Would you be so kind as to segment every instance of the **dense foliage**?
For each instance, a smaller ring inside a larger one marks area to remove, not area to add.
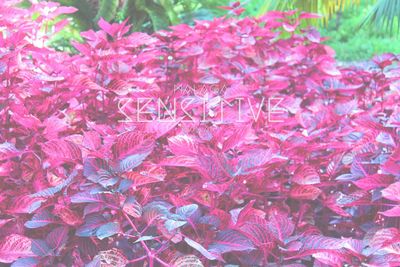
[[[121,22],[127,19],[130,25],[130,31],[140,31],[150,33],[155,30],[166,29],[170,26],[183,23],[192,25],[194,20],[211,20],[215,17],[219,17],[224,15],[233,16],[240,13],[240,17],[258,17],[268,10],[275,9],[289,10],[294,9],[321,14],[321,18],[306,21],[305,25],[312,24],[321,30],[322,35],[330,38],[325,42],[336,51],[336,59],[342,62],[361,64],[375,55],[389,52],[398,54],[400,50],[399,36],[395,34],[388,34],[399,25],[395,19],[398,12],[392,12],[387,20],[385,13],[396,8],[385,8],[385,3],[390,5],[390,1],[361,1],[353,0],[317,1],[309,6],[309,1],[285,1],[285,3],[277,1],[254,0],[238,2],[234,2],[227,0],[207,0],[203,1],[181,0],[161,0],[147,1],[115,0],[111,1],[77,0],[58,0],[61,4],[76,7],[78,11],[65,16],[73,21],[59,33],[51,39],[50,45],[60,50],[76,52],[70,44],[71,40],[83,41],[79,32],[91,29],[98,29],[97,22],[101,17],[110,22]],[[387,12],[380,12],[374,17],[374,10],[382,10]],[[365,18],[370,18],[377,21],[371,24]],[[226,7],[238,6],[233,12]],[[385,20],[384,26],[378,21]],[[29,1],[25,0],[25,6],[29,5]],[[57,23],[57,19],[51,23]],[[391,30],[385,26],[390,26]]]
[[[333,17],[325,27],[321,27],[321,34],[329,38],[326,43],[334,49],[336,53],[336,60],[347,62],[362,61],[366,61],[370,59],[375,55],[389,52],[397,54],[400,53],[400,41],[399,36],[388,36],[374,27],[360,27],[364,17],[368,14],[370,7],[367,0],[360,5],[347,9]]]
[[[221,10],[216,7],[230,3],[226,0],[205,0],[201,1],[181,0],[55,0],[64,5],[73,6],[79,10],[71,15],[76,23],[76,26],[81,29],[96,28],[98,20],[102,18],[108,21],[119,21],[127,19],[131,24],[131,29],[135,31],[141,31],[152,32],[161,29],[165,29],[170,25],[191,22],[195,19],[210,19],[217,14],[221,14]]]
[[[0,21],[2,33],[0,37],[0,201],[0,262],[14,266],[143,266],[257,266],[359,266],[398,266],[400,262],[399,224],[400,208],[400,123],[399,102],[400,70],[395,65],[400,59],[390,53],[374,58],[375,67],[369,70],[336,67],[333,49],[323,44],[318,32],[311,28],[298,30],[300,20],[316,17],[312,14],[289,12],[271,12],[257,19],[222,18],[211,21],[199,21],[192,27],[183,24],[172,27],[172,31],[159,31],[152,35],[136,32],[129,34],[129,26],[99,21],[100,30],[81,33],[86,43],[74,45],[80,53],[73,56],[46,47],[46,39],[69,22],[62,20],[53,27],[46,27],[48,21],[60,14],[75,12],[75,8],[59,7],[53,3],[40,2],[25,10],[12,7],[17,1],[0,1]]]

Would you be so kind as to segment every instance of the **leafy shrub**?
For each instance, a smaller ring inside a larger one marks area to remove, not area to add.
[[[72,56],[46,48],[46,21],[53,16],[75,10],[50,3],[39,3],[26,10],[12,8],[13,1],[2,1],[0,5],[2,32],[0,66],[1,89],[0,182],[0,224],[1,230],[0,261],[15,266],[145,266],[259,266],[340,266],[345,265],[394,266],[399,264],[398,238],[400,153],[399,146],[399,69],[392,65],[399,59],[390,54],[375,58],[376,68],[365,70],[336,67],[333,49],[322,44],[318,32],[312,29],[297,29],[300,20],[310,18],[312,14],[302,14],[294,19],[295,12],[271,12],[258,19],[217,19],[213,21],[199,21],[195,26],[177,25],[170,31],[160,31],[152,35],[137,32],[127,35],[130,26],[99,21],[100,30],[81,33],[86,43],[74,45],[80,54]],[[37,20],[31,21],[32,13],[37,14]]]

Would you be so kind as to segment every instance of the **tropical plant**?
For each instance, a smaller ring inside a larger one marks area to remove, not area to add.
[[[327,39],[324,43],[332,47],[336,53],[336,58],[342,62],[349,62],[345,64],[357,64],[370,65],[372,64],[367,62],[375,55],[389,52],[397,54],[400,54],[400,39],[395,36],[388,35],[383,32],[378,32],[372,27],[363,27],[359,28],[360,23],[369,12],[371,6],[372,5],[364,2],[357,6],[348,9],[335,15],[328,23],[325,27],[320,27],[321,35],[325,36]]]
[[[339,11],[351,5],[358,4],[361,0],[288,0],[276,0],[278,1],[270,0],[266,0],[268,1],[263,1],[263,3],[258,11],[258,16],[261,16],[269,10],[289,10],[296,9],[313,13],[320,14],[325,22],[334,14]]]
[[[284,10],[297,9],[303,11],[321,14],[322,16],[322,22],[326,23],[334,14],[344,9],[354,5],[360,4],[361,0],[267,0],[262,2],[261,7],[255,14],[259,16],[270,10]],[[395,1],[389,0],[363,0],[367,2],[375,3],[370,12],[359,25],[372,25],[376,29],[383,31],[383,30],[392,35],[396,30],[398,34],[400,30],[399,18],[400,20],[400,2],[396,0]]]
[[[150,33],[159,30],[168,28],[169,26],[181,23],[192,24],[196,19],[209,20],[217,16],[221,16],[227,12],[217,7],[225,5],[228,0],[206,0],[202,1],[180,0],[55,0],[63,5],[76,7],[78,11],[73,14],[69,14],[65,16],[73,19],[68,27],[53,37],[51,41],[51,45],[59,50],[75,53],[76,51],[71,45],[71,41],[82,41],[79,32],[91,29],[98,29],[98,22],[100,18],[104,19],[111,22],[118,22],[127,21],[130,25],[130,32],[138,31]],[[25,0],[28,4],[30,2]]]
[[[375,2],[376,3],[369,14],[366,18],[363,23],[366,24],[372,24],[377,29],[383,29],[391,34],[394,34],[396,30],[398,35],[400,32],[400,1],[380,0]]]
[[[77,23],[85,29],[93,28],[97,27],[97,23],[101,17],[108,21],[122,21],[128,19],[132,27],[132,31],[141,31],[152,32],[157,30],[164,29],[171,25],[182,23],[191,23],[195,19],[211,19],[217,14],[221,14],[217,7],[226,4],[227,0],[208,0],[202,1],[180,0],[58,0],[58,2],[64,5],[76,7],[79,11],[73,15]]]

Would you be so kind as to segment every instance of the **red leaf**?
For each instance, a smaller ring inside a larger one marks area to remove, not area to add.
[[[42,147],[43,150],[49,157],[53,161],[60,163],[72,161],[72,162],[81,161],[82,161],[82,158],[81,151],[78,145],[66,140],[53,140],[45,143]]]
[[[14,144],[10,143],[4,143],[0,144],[0,160],[3,160],[11,158],[17,156],[20,152],[16,149]]]
[[[398,229],[394,228],[385,228],[383,229],[379,229],[379,230],[375,232],[374,236],[369,241],[369,246],[374,249],[379,249],[387,246],[393,243],[399,239],[400,235]]]
[[[272,213],[269,217],[267,221],[267,228],[275,238],[282,242],[292,234],[295,228],[294,225],[290,219],[285,215],[280,214],[276,214]]]
[[[400,217],[400,206],[396,206],[392,208],[382,212],[378,212],[381,214],[388,217]]]
[[[227,230],[218,233],[216,238],[212,244],[211,243],[208,250],[212,253],[219,255],[227,252],[252,250],[254,247],[251,241],[245,236],[239,232],[234,230]]]
[[[312,200],[316,200],[321,193],[322,191],[318,188],[314,186],[310,185],[297,185],[299,186],[295,186],[291,189],[290,194],[291,197],[297,199]]]
[[[125,202],[123,205],[123,208],[122,208],[125,213],[135,218],[137,218],[141,217],[142,213],[142,208],[139,202],[136,201],[133,197],[129,197]]]
[[[312,29],[308,31],[307,30],[306,35],[307,39],[311,41],[312,42],[316,43],[320,43],[321,39],[320,34],[317,30],[313,29]]]
[[[390,186],[382,190],[382,196],[387,199],[395,201],[400,202],[400,182],[397,182],[390,185]]]
[[[129,131],[125,132],[118,136],[115,143],[112,148],[115,159],[121,159],[130,155],[135,154],[144,153],[148,153],[152,151],[154,143],[154,141],[143,133],[138,131]]]
[[[64,246],[68,239],[68,227],[62,226],[57,228],[56,228],[49,233],[46,238],[46,242],[52,249],[57,250],[61,249],[62,247],[63,246]]]
[[[393,177],[389,175],[379,174],[373,174],[375,175],[370,175],[366,177],[353,182],[356,186],[362,189],[367,190],[375,189],[381,187],[385,187],[389,185],[393,182]]]
[[[309,185],[316,184],[320,183],[320,178],[318,174],[313,167],[305,165],[301,165],[296,171],[292,179],[292,181],[298,184],[303,185]]]
[[[299,16],[300,19],[317,19],[322,17],[321,15],[314,13],[310,13],[302,12]]]
[[[133,186],[137,187],[149,184],[161,182],[163,181],[166,175],[166,173],[163,167],[153,166],[145,166],[145,168],[139,171],[126,172],[125,176],[126,178],[133,181]]]
[[[68,208],[68,207],[58,205],[55,207],[54,214],[61,218],[61,220],[65,222],[67,224],[73,226],[77,226],[83,223],[83,221],[80,215],[76,212]]]
[[[31,249],[32,243],[30,239],[24,236],[16,234],[11,234],[3,239],[0,243],[0,262],[7,263],[11,263],[20,258],[31,257],[35,256]]]
[[[79,10],[78,9],[74,7],[70,6],[60,6],[62,7],[58,7],[56,11],[53,15],[56,16],[63,14],[69,14],[74,13]]]
[[[322,60],[319,64],[318,68],[323,72],[328,75],[335,76],[337,76],[341,74],[341,73],[337,68],[334,63],[334,62],[329,59],[325,59],[327,60]]]
[[[198,152],[198,145],[194,138],[192,136],[184,135],[178,135],[168,138],[168,140],[169,148],[173,154],[178,155],[183,155],[192,156],[197,154]]]
[[[93,131],[89,131],[91,132],[85,132],[83,137],[83,141],[82,144],[87,148],[93,151],[96,151],[100,149],[101,145],[101,140],[100,136],[97,132]]]
[[[306,236],[299,238],[300,241],[303,245],[301,249],[301,254],[302,256],[311,255],[318,252],[323,252],[336,253],[336,251],[348,247],[348,242],[346,239],[342,239],[327,237],[320,235],[308,235],[310,236]]]
[[[41,204],[44,200],[43,198],[37,197],[32,197],[28,195],[24,195],[26,196],[21,196],[14,199],[8,210],[9,213],[17,213],[15,214],[22,213],[31,213],[33,212],[41,206]]]
[[[224,141],[222,151],[226,151],[240,145],[244,142],[246,141],[246,136],[248,135],[249,129],[248,127],[244,126],[238,129],[234,129],[233,134],[231,135]]]

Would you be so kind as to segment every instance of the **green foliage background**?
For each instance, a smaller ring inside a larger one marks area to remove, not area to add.
[[[71,39],[80,40],[79,31],[96,28],[96,22],[101,16],[110,21],[120,21],[129,18],[133,31],[144,31],[149,33],[161,29],[166,29],[169,25],[183,23],[192,24],[194,20],[211,19],[225,15],[229,12],[218,7],[227,6],[232,2],[228,0],[205,0],[199,1],[185,0],[89,0],[56,0],[64,5],[75,5],[79,10],[73,17],[73,23],[56,37],[53,41],[53,45],[60,49],[73,51],[69,43]],[[390,35],[382,29],[371,24],[361,25],[373,7],[373,1],[361,0],[359,5],[348,7],[331,18],[327,24],[316,23],[323,36],[328,37],[327,44],[334,48],[337,54],[337,59],[344,62],[365,61],[370,59],[373,55],[391,52],[400,55],[400,40],[398,34]],[[266,0],[243,0],[242,4],[246,11],[241,16],[258,16]]]
[[[400,40],[398,35],[393,35],[391,36],[372,26],[359,27],[368,12],[370,11],[371,5],[365,2],[358,6],[354,6],[335,16],[331,19],[326,27],[320,27],[320,30],[323,36],[329,37],[329,39],[326,43],[335,49],[337,55],[337,59],[341,61],[362,61],[370,59],[373,55],[391,52],[391,53],[400,54]]]

